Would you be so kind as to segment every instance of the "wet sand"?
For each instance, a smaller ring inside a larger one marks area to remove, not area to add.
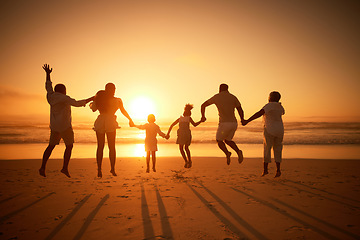
[[[246,158],[240,166],[234,157],[228,167],[225,158],[209,157],[193,157],[193,168],[185,169],[181,157],[159,157],[157,163],[157,172],[145,173],[145,158],[119,158],[116,167],[118,177],[113,177],[109,172],[109,160],[104,158],[103,169],[103,178],[96,178],[96,159],[71,159],[69,171],[72,177],[68,178],[59,172],[63,160],[49,160],[45,178],[38,175],[40,160],[0,160],[0,210],[0,239],[7,239],[360,239],[360,160],[283,159],[282,168],[282,176],[275,179],[275,164],[271,163],[268,176],[260,177],[262,170],[262,160],[258,158]]]

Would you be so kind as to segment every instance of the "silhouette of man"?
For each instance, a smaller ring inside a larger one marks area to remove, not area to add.
[[[201,112],[202,116],[201,121],[206,121],[205,112],[206,107],[215,104],[218,110],[219,118],[219,123],[216,135],[216,140],[220,149],[225,153],[227,160],[227,164],[230,165],[230,160],[231,152],[227,149],[226,145],[230,146],[237,153],[238,157],[238,161],[240,164],[243,160],[243,155],[241,150],[237,147],[236,143],[232,140],[238,126],[236,117],[235,116],[235,109],[237,110],[242,122],[244,121],[244,115],[243,110],[239,101],[236,96],[232,95],[228,90],[228,84],[221,84],[219,89],[219,93],[215,95],[206,101],[201,105]]]
[[[39,174],[44,177],[46,177],[45,172],[46,164],[52,152],[56,145],[58,145],[61,139],[62,138],[66,146],[64,153],[64,158],[63,167],[60,172],[64,174],[68,177],[70,177],[68,166],[70,159],[72,151],[74,140],[74,133],[72,128],[71,117],[71,106],[79,107],[84,106],[93,99],[93,97],[83,100],[78,101],[66,95],[66,89],[65,85],[61,84],[57,84],[53,90],[52,83],[50,77],[52,70],[48,64],[44,64],[43,68],[46,73],[46,81],[45,86],[47,93],[47,100],[50,105],[50,131],[51,129],[49,144],[45,151],[43,155],[41,168],[39,170]]]

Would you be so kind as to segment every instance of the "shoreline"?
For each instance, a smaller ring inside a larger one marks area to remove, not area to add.
[[[357,159],[347,159],[343,158],[339,159],[315,158],[283,158],[282,161],[294,161],[292,160],[301,161],[360,161],[360,157]],[[37,161],[41,162],[41,158],[25,158],[21,159],[0,159],[0,161]],[[116,160],[120,162],[123,160],[129,159],[132,160],[136,159],[136,160],[140,159],[145,161],[147,157],[121,157],[121,156],[116,158]],[[210,156],[211,157],[203,156],[193,156],[192,159],[215,159],[224,160],[226,156],[222,157],[218,157]],[[178,162],[178,160],[184,161],[181,156],[157,156],[156,159],[163,159],[176,158]],[[96,158],[89,158],[83,157],[85,158],[71,158],[70,161],[70,165],[72,161],[81,160],[92,161],[96,161]],[[250,157],[248,158],[244,158],[244,161],[248,160],[251,161],[255,160],[259,160],[263,161],[263,159],[259,157]],[[51,158],[47,161],[63,161],[63,158]],[[237,161],[237,157],[231,156],[232,161]],[[108,157],[104,157],[102,161],[108,161],[109,159]],[[274,159],[273,158],[270,164],[275,163]]]
[[[360,145],[350,144],[352,145],[284,145],[283,152],[283,159],[360,159]],[[44,151],[47,146],[47,143],[38,143],[34,144],[0,144],[0,160],[31,159],[41,159]],[[191,144],[190,147],[191,155],[194,157],[224,157],[223,153],[217,146],[217,144]],[[116,144],[117,158],[132,157],[145,157],[144,144]],[[72,153],[72,159],[79,158],[95,158],[96,154],[96,144],[92,144],[88,143],[84,144],[80,143],[75,143]],[[245,158],[262,158],[263,154],[263,144],[238,144],[238,146],[243,152]],[[156,154],[157,157],[179,157],[180,153],[177,144],[158,143],[158,150]],[[50,159],[62,158],[65,146],[62,142],[53,151]],[[108,150],[106,145],[104,151],[104,157],[108,156]],[[229,150],[233,152],[233,156],[236,155],[230,148]]]

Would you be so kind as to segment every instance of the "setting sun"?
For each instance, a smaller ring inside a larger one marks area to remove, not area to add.
[[[135,98],[130,104],[129,112],[130,116],[134,119],[141,120],[146,120],[148,115],[150,114],[154,114],[156,115],[154,103],[148,98],[143,96],[141,97]]]

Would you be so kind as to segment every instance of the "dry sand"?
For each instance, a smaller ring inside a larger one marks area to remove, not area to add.
[[[230,166],[225,165],[225,158],[208,158],[194,157],[192,169],[183,169],[183,162],[180,157],[164,157],[157,160],[157,173],[145,173],[145,160],[141,158],[117,158],[117,177],[110,176],[108,159],[104,159],[102,180],[96,177],[96,164],[94,159],[72,159],[70,163],[71,179],[60,173],[62,160],[49,160],[46,179],[38,175],[40,160],[12,160],[0,161],[0,210],[0,239],[218,239],[360,239],[360,160],[329,160],[285,159],[282,165],[282,177],[274,179],[275,171],[274,162],[270,166],[270,174],[261,178],[262,159],[246,159],[240,166],[234,157]]]

